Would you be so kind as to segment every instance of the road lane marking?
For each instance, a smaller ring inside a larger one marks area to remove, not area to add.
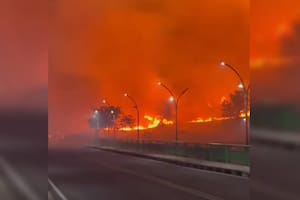
[[[13,183],[17,190],[22,193],[22,195],[28,200],[40,200],[40,198],[38,196],[29,186],[24,180],[16,171],[4,158],[0,158],[0,167],[3,171],[6,176],[8,177],[9,181]]]
[[[106,168],[121,172],[127,174],[132,175],[136,177],[141,178],[145,180],[154,182],[159,184],[176,190],[198,197],[203,198],[207,200],[224,200],[224,199],[196,189],[191,188],[181,185],[175,183],[167,180],[152,176],[144,174],[141,174],[134,171],[133,170],[125,169],[113,166],[97,161],[98,164]]]
[[[68,200],[66,197],[60,190],[50,179],[49,177],[48,179],[48,183],[49,183],[51,187],[59,198],[62,200]]]

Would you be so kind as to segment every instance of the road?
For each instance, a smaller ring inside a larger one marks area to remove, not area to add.
[[[298,131],[292,134],[284,131],[269,131],[256,129],[252,129],[252,133],[251,162],[252,162],[251,169],[251,197],[256,200],[300,200],[300,192],[299,188],[300,182],[300,176],[299,172],[300,162],[300,136]]]
[[[46,180],[47,180],[47,161],[48,149],[47,136],[48,122],[47,113],[37,114],[25,113],[27,114],[17,113],[0,113],[0,123],[1,121],[0,131],[0,199],[7,200],[16,200],[20,199],[25,200],[35,200],[46,199],[48,187]]]
[[[50,149],[49,154],[49,177],[67,198],[71,200],[102,199],[117,200],[140,200],[161,199],[184,200],[223,200],[221,199],[236,200],[241,199],[245,200],[249,199],[249,179],[244,177],[238,177],[178,166],[162,162],[109,152],[84,149],[70,150],[64,149]]]

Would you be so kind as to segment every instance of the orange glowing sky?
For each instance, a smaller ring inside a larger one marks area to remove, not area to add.
[[[295,45],[290,49],[282,44],[287,40],[299,44],[299,33],[295,28],[295,24],[300,21],[300,2],[296,0],[254,0],[250,2],[245,0],[209,1],[188,0],[184,1],[164,0],[113,0],[109,1],[81,0],[65,0],[45,2],[38,0],[3,0],[0,9],[0,36],[1,46],[0,63],[1,67],[0,104],[1,109],[12,106],[45,109],[47,105],[47,85],[49,68],[49,129],[81,130],[87,128],[86,120],[92,107],[98,105],[101,98],[106,98],[113,104],[120,105],[125,112],[135,114],[129,103],[122,95],[126,91],[136,98],[143,114],[161,114],[169,94],[154,84],[159,80],[164,82],[177,92],[189,86],[190,90],[182,100],[180,110],[182,120],[188,120],[217,113],[219,100],[235,89],[238,81],[231,71],[218,68],[217,64],[221,58],[237,67],[248,82],[249,70],[249,54],[252,69],[251,73],[252,95],[258,99],[285,99],[289,102],[299,102],[300,96],[299,91],[289,92],[288,88],[293,88],[297,84],[299,69],[299,49]],[[207,103],[213,105],[214,113],[208,108]]]
[[[286,36],[289,37],[293,31],[293,27],[294,23],[300,20],[300,1],[296,0],[288,0],[284,1],[280,0],[251,0],[251,9],[250,14],[251,18],[250,27],[251,34],[250,41],[250,50],[251,60],[254,64],[258,60],[266,60],[266,62],[278,61],[279,59],[283,59],[281,53],[281,42],[282,38]]]
[[[300,97],[300,92],[297,86],[299,83],[300,63],[300,1],[296,0],[288,0],[284,1],[278,0],[253,0],[251,3],[251,23],[250,52],[251,72],[252,96],[254,101],[290,104],[295,105],[299,105]]]
[[[228,69],[223,70],[218,67],[219,60],[223,59],[239,69],[243,77],[248,83],[249,69],[249,4],[248,0],[210,1],[187,0],[183,1],[165,0],[123,0],[101,1],[61,0],[50,3],[49,81],[49,125],[52,130],[81,130],[87,127],[87,119],[93,106],[100,106],[101,98],[106,98],[113,104],[121,106],[125,113],[135,114],[130,102],[122,94],[126,91],[137,100],[142,114],[163,114],[165,102],[169,96],[166,91],[156,85],[156,81],[162,81],[178,93],[187,86],[191,89],[182,99],[180,107],[180,120],[191,120],[201,116],[218,115],[220,99],[235,90],[239,82],[236,76]],[[208,107],[208,103],[213,106],[214,114]]]
[[[48,61],[47,30],[48,26],[47,21],[47,2],[36,0],[21,1],[19,0],[2,0],[0,8],[0,78],[1,82],[0,87],[0,110],[12,109],[16,110],[47,111],[47,101],[48,67]]]

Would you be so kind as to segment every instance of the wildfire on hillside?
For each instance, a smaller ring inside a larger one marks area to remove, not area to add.
[[[140,125],[138,130],[143,130],[152,129],[156,128],[162,125],[174,125],[174,121],[170,120],[168,120],[159,116],[144,115],[144,119],[149,123],[145,125]],[[204,118],[199,117],[194,120],[190,121],[190,123],[206,123],[214,121],[220,121],[234,119],[237,117],[212,117]],[[133,127],[122,127],[118,129],[121,131],[130,131],[137,130],[138,128],[139,127],[135,126]],[[244,111],[241,111],[239,116],[238,117],[239,118],[245,119],[246,117],[246,115]],[[247,112],[247,117],[250,117],[250,111]]]
[[[143,130],[156,128],[161,125],[172,125],[175,123],[171,120],[170,120],[163,118],[159,116],[157,116],[145,115],[144,118],[148,123],[147,125],[140,125],[139,128],[137,126],[133,127],[122,127],[118,129],[121,131],[130,131],[140,129],[138,130]]]
[[[203,123],[215,121],[220,121],[233,119],[237,118],[237,117],[233,116],[229,117],[210,117],[205,119],[200,117],[194,120],[190,121],[192,123]],[[247,119],[246,118],[246,113],[243,111],[241,111],[239,115],[238,118]],[[247,112],[247,117],[250,117],[250,111]]]

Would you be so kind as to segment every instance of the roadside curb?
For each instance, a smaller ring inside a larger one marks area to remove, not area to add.
[[[222,166],[222,163],[213,164],[213,162],[208,162],[200,160],[196,162],[194,161],[187,161],[187,159],[181,159],[180,157],[176,158],[174,158],[174,156],[171,158],[167,156],[163,155],[151,154],[144,154],[131,151],[118,149],[108,147],[94,146],[90,145],[86,148],[94,149],[122,154],[149,159],[165,162],[169,163],[186,167],[194,168],[204,170],[231,175],[244,177],[248,177],[250,176],[250,172],[249,167],[238,167],[233,165],[225,164]]]
[[[252,139],[251,139],[256,145],[269,146],[273,147],[274,148],[278,148],[288,150],[292,150],[299,151],[300,149],[300,135],[297,133],[278,131],[267,130],[261,129],[253,129],[252,132]]]

